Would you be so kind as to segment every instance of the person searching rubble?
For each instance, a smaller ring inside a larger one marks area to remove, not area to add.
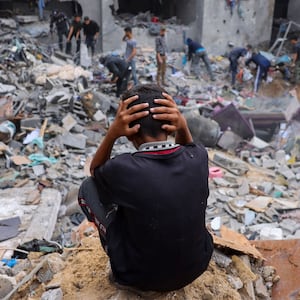
[[[108,56],[104,56],[100,57],[100,63],[106,67],[112,74],[112,78],[111,79],[107,81],[107,83],[116,84],[116,97],[120,97],[120,96],[123,92],[127,90],[128,86],[128,83],[131,72],[131,68],[127,61],[126,60],[116,56],[110,55],[106,55]]]
[[[294,36],[291,36],[290,41],[293,46],[293,50],[292,52],[293,54],[292,59],[294,70],[294,74],[293,83],[298,84],[300,83],[300,42],[297,36],[296,35],[292,35]]]
[[[99,34],[100,28],[98,24],[87,16],[85,16],[84,19],[83,27],[83,31],[85,39],[85,42],[88,49],[90,48],[91,50],[92,57],[94,56],[95,52],[95,47]]]
[[[254,50],[250,58],[246,60],[245,65],[248,66],[252,62],[256,65],[257,69],[256,73],[256,77],[254,83],[254,93],[257,93],[260,86],[262,80],[267,80],[268,72],[271,65],[271,63],[266,57],[261,54],[256,50]]]
[[[123,289],[164,292],[180,289],[193,281],[206,270],[212,254],[213,248],[212,238],[205,225],[205,212],[209,193],[208,182],[208,156],[204,147],[194,143],[185,119],[178,109],[174,99],[156,84],[138,85],[123,94],[115,119],[94,156],[90,168],[92,176],[84,180],[79,190],[78,201],[88,220],[95,223],[99,230],[101,243],[110,260],[111,268],[109,279],[118,287]],[[124,154],[111,158],[111,154],[115,141],[122,136],[127,137],[138,150],[134,153]],[[175,142],[168,140],[169,134],[175,134]]]
[[[70,27],[67,39],[66,49],[66,53],[69,54],[71,54],[72,44],[72,40],[74,36],[76,43],[76,52],[77,54],[80,50],[81,38],[81,32],[82,26],[81,19],[81,15],[77,14],[74,17]]]
[[[246,47],[237,47],[231,50],[228,57],[230,64],[231,80],[231,84],[232,88],[235,88],[236,79],[238,72],[239,63],[240,59],[246,57],[247,54],[251,51],[252,47],[251,45],[247,45]]]
[[[54,24],[55,24],[58,37],[58,43],[60,51],[63,51],[63,39],[64,35],[66,38],[68,37],[69,27],[68,19],[66,15],[62,12],[57,10],[53,10],[50,16],[50,32],[53,37],[54,28],[53,30]]]
[[[200,78],[200,59],[203,61],[209,74],[211,81],[215,81],[215,78],[213,74],[209,58],[208,57],[206,49],[199,43],[195,41],[194,42],[191,38],[187,38],[186,43],[188,47],[188,58],[189,62],[191,59],[191,67],[195,74],[198,79]]]

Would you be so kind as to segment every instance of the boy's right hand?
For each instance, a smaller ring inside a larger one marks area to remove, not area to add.
[[[149,103],[143,103],[132,106],[128,108],[129,105],[139,98],[138,96],[134,96],[122,101],[120,101],[118,110],[115,119],[113,123],[110,127],[107,134],[111,135],[115,139],[120,138],[118,137],[124,136],[129,137],[135,134],[139,131],[140,125],[138,124],[132,127],[129,126],[130,123],[137,120],[147,116],[149,114],[149,110],[143,110],[148,107],[149,107]]]

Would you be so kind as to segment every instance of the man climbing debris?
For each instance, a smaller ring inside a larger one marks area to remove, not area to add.
[[[67,16],[62,12],[54,9],[50,17],[50,31],[52,35],[54,30],[53,29],[55,23],[58,37],[58,42],[60,51],[63,51],[63,37],[64,35],[67,39],[68,33],[68,26],[69,28],[68,20]]]
[[[208,186],[208,157],[204,146],[194,144],[185,119],[181,114],[171,96],[165,93],[163,89],[156,85],[138,85],[124,94],[115,119],[91,162],[91,177],[84,181],[79,190],[79,203],[88,220],[94,222],[99,230],[101,242],[110,259],[112,273],[110,277],[119,287],[147,291],[169,291],[179,289],[192,282],[206,270],[213,250],[212,239],[205,226],[205,213],[209,191]],[[123,154],[110,159],[114,143],[120,136],[126,136],[138,150],[132,154]],[[168,135],[174,133],[176,135],[174,144],[167,140]]]
[[[216,81],[212,71],[211,66],[206,50],[202,45],[197,42],[193,41],[191,38],[187,38],[186,42],[188,46],[188,58],[189,62],[190,60],[192,61],[192,65],[191,66],[194,71],[196,76],[200,79],[200,58],[203,61],[209,74],[212,81]]]

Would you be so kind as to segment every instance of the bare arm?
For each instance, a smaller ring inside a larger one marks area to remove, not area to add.
[[[110,159],[111,152],[114,144],[115,140],[122,136],[130,137],[135,134],[139,131],[140,125],[138,124],[132,127],[128,127],[130,123],[146,116],[149,114],[149,111],[141,111],[150,105],[147,103],[138,104],[128,108],[128,105],[134,102],[139,96],[135,96],[120,102],[119,106],[115,120],[109,129],[104,139],[98,149],[91,163],[90,170],[93,177],[95,168],[103,165],[106,161]]]
[[[135,57],[137,52],[136,48],[133,48],[133,49],[130,55],[127,59],[127,62],[129,62]]]
[[[171,96],[163,92],[164,99],[154,99],[155,103],[160,104],[160,107],[151,108],[150,110],[153,115],[154,119],[167,121],[169,123],[163,125],[162,128],[169,133],[175,132],[175,139],[176,143],[183,145],[188,144],[193,142],[193,139],[187,124],[186,120],[179,110],[175,102]]]
[[[67,41],[70,41],[72,35],[74,31],[74,27],[72,26],[71,25],[67,39]]]

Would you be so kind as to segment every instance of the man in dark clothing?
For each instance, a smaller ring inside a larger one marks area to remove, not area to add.
[[[192,69],[194,70],[195,74],[199,79],[200,75],[200,58],[203,61],[209,74],[212,81],[215,81],[215,78],[212,72],[211,65],[205,48],[200,44],[194,41],[190,38],[188,38],[186,42],[188,46],[188,61],[192,60]]]
[[[300,83],[300,40],[299,42],[297,36],[292,36],[290,40],[293,46],[293,56],[292,60],[294,65],[295,65],[294,72],[294,81],[296,84]]]
[[[138,85],[124,94],[115,119],[91,162],[91,177],[82,183],[79,193],[79,204],[89,220],[97,223],[102,244],[110,259],[113,281],[124,288],[162,292],[180,289],[194,280],[206,270],[213,250],[212,239],[206,228],[205,213],[209,193],[208,184],[208,155],[203,145],[195,145],[185,120],[171,96],[165,93],[163,89],[156,85]],[[126,136],[138,150],[134,153],[123,154],[110,159],[111,152],[115,141],[122,136]],[[175,133],[175,144],[167,140],[167,135]]]
[[[68,33],[68,19],[66,15],[62,12],[60,12],[56,10],[54,10],[50,16],[50,30],[51,34],[53,34],[53,30],[54,24],[55,24],[58,36],[59,45],[60,51],[63,51],[63,37],[64,35],[67,39]]]
[[[241,57],[245,57],[248,52],[252,47],[249,45],[248,44],[246,48],[239,47],[235,48],[230,52],[228,57],[230,62],[230,70],[232,75],[231,84],[234,88],[236,80],[236,76],[238,73],[238,61]]]
[[[127,88],[128,82],[131,72],[129,65],[125,60],[115,56],[110,55],[112,56],[101,57],[100,59],[100,63],[104,65],[113,75],[110,81],[110,83],[116,83],[117,90],[116,91],[116,97],[120,97],[120,96]]]
[[[98,24],[94,21],[89,19],[89,17],[85,16],[87,17],[84,17],[83,31],[85,38],[85,42],[87,46],[87,48],[91,48],[92,56],[94,56],[95,50],[95,46],[97,39],[98,38],[100,29]]]
[[[257,72],[254,84],[254,92],[256,93],[258,90],[262,79],[266,80],[267,78],[268,72],[271,65],[270,61],[264,56],[262,54],[254,52],[250,58],[246,61],[246,66],[248,66],[252,61],[257,67]]]
[[[67,39],[66,52],[67,54],[71,54],[72,40],[73,36],[75,38],[76,44],[76,52],[77,54],[80,50],[81,36],[80,34],[82,26],[81,20],[81,16],[79,15],[75,15],[73,20],[71,24]]]

